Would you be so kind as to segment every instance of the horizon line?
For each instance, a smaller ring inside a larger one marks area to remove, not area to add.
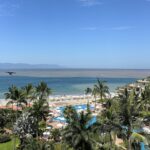
[[[150,68],[101,68],[95,67],[97,68],[93,67],[88,68],[86,67],[62,67],[60,68],[0,68],[0,70],[9,70],[13,69],[18,70],[40,70],[38,69],[44,70],[48,70],[46,69],[51,70],[83,70],[81,69],[86,70],[150,70]]]

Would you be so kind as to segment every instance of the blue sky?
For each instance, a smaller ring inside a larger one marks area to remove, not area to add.
[[[57,64],[68,67],[87,68],[150,68],[150,0],[0,0],[0,62],[22,63],[39,64]]]

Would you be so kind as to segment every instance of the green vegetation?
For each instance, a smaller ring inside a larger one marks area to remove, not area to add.
[[[97,99],[95,98],[99,97],[101,102],[104,101],[102,100],[106,98],[106,94],[109,94],[109,88],[106,84],[106,81],[101,81],[98,79],[97,78],[97,82],[92,89],[88,87],[85,91],[85,94],[92,94],[94,96],[95,102],[95,106],[96,108]]]
[[[11,141],[11,140],[10,136],[6,135],[0,135],[0,143],[5,143]]]
[[[12,137],[12,140],[8,142],[4,143],[1,143],[0,146],[0,150],[12,150],[14,146],[14,140]],[[15,146],[16,144],[16,149],[19,145],[19,139],[15,139],[16,140],[15,144],[16,142]]]
[[[142,142],[149,147],[150,135],[143,131],[141,127],[150,125],[150,84],[146,84],[143,89],[142,87],[140,90],[136,88],[125,87],[123,91],[119,93],[117,97],[111,98],[109,96],[109,89],[105,82],[98,79],[96,84],[93,87],[93,89],[89,88],[85,89],[85,94],[92,94],[94,98],[95,108],[94,112],[97,112],[97,121],[89,125],[89,122],[93,119],[93,114],[90,109],[90,102],[87,103],[87,112],[78,112],[71,106],[67,106],[64,111],[64,116],[66,120],[67,125],[63,128],[59,129],[50,129],[50,136],[46,139],[43,138],[43,132],[46,131],[46,123],[49,111],[49,106],[47,101],[48,97],[51,93],[51,89],[47,85],[46,83],[42,82],[36,87],[31,84],[29,84],[24,87],[20,88],[13,86],[9,88],[7,93],[5,94],[6,98],[10,100],[8,104],[12,106],[12,109],[0,109],[0,142],[4,142],[0,144],[0,149],[4,150],[51,150],[140,150],[140,142]],[[103,106],[101,110],[97,110],[96,106],[100,104]],[[9,141],[11,137],[14,137],[13,140]],[[17,106],[18,106],[16,110],[12,110]],[[15,147],[17,144],[17,149]]]
[[[91,128],[87,127],[88,122],[92,119],[91,114],[89,113],[84,114],[84,112],[82,112],[79,114],[77,113],[75,109],[74,110],[71,106],[67,106],[64,112],[65,115],[64,115],[67,120],[68,125],[67,126],[62,132],[62,137],[64,142],[68,144],[69,146],[74,148],[75,149],[88,150],[86,149],[92,150],[92,144],[93,142]]]

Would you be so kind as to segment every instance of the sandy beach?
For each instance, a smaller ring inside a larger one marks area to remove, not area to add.
[[[70,96],[66,96],[66,98],[63,96],[56,96],[58,97],[54,96],[51,96],[48,100],[49,106],[52,107],[50,106],[55,107],[66,106],[71,105],[86,104],[87,104],[88,101],[90,101],[90,102],[94,100],[92,96],[86,96],[88,97],[80,96],[72,96],[68,95]],[[5,107],[6,105],[9,101],[10,100],[0,99],[0,107]]]
[[[68,95],[67,97],[66,95],[66,99],[64,96],[59,96],[55,97],[57,96],[52,97],[52,95],[48,100],[49,106],[54,108],[57,107],[72,105],[76,105],[87,104],[88,102],[91,103],[95,101],[93,97],[94,96],[87,96],[81,95],[83,96],[79,95],[81,96],[72,96]],[[1,99],[0,100],[0,108],[6,108],[6,104],[10,101],[9,100]],[[12,108],[11,104],[10,106],[7,106],[7,108]],[[15,110],[15,107],[14,108]]]
[[[10,100],[0,99],[0,106],[6,106],[6,105],[9,101]]]
[[[92,95],[59,95],[57,96],[49,96],[48,100],[49,106],[58,107],[63,106],[74,105],[87,104],[89,101],[90,103],[95,101],[95,99]],[[6,106],[6,105],[9,101],[10,100],[0,99],[0,105],[1,107],[4,106],[2,107]],[[110,94],[111,98],[117,95],[115,94],[117,93],[112,92]],[[98,96],[96,99],[99,99]],[[109,96],[108,97],[109,99]]]

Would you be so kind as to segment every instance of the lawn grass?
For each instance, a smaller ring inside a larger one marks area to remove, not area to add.
[[[8,142],[4,143],[1,143],[0,146],[0,150],[13,150],[14,143],[14,139],[12,137],[12,140]],[[16,147],[19,143],[19,139],[16,138]]]

